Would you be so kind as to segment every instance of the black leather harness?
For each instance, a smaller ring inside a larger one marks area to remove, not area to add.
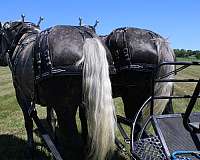
[[[50,29],[46,29],[48,30],[43,31],[37,35],[34,48],[33,49],[32,55],[33,59],[34,72],[36,80],[38,80],[43,77],[50,75],[52,72],[53,67],[52,65],[51,58],[49,50],[48,36]]]
[[[133,63],[131,62],[130,51],[129,45],[126,43],[128,42],[127,37],[127,27],[123,27],[125,28],[121,28],[117,29],[110,34],[111,37],[114,33],[117,36],[122,33],[122,42],[123,47],[119,48],[120,47],[113,48],[115,47],[111,46],[110,38],[109,36],[106,43],[109,49],[114,50],[112,51],[112,55],[114,62],[115,67],[117,72],[130,71],[131,71],[150,72],[148,71],[152,72],[153,68],[155,68],[155,65],[151,64],[141,63]],[[117,38],[116,36],[114,44],[115,42],[116,46],[118,42],[117,43],[118,36]],[[153,37],[154,37],[153,33],[148,33]]]
[[[33,53],[33,60],[35,77],[37,82],[41,81],[45,79],[50,78],[53,76],[64,76],[69,75],[67,76],[78,75],[82,75],[82,65],[78,66],[71,65],[67,66],[62,66],[56,67],[53,65],[52,58],[53,55],[52,54],[50,51],[49,45],[48,34],[51,32],[52,28],[46,29],[48,30],[43,31],[37,35]],[[74,26],[74,28],[78,30],[78,31],[81,35],[84,41],[86,37],[92,38],[95,36],[94,35],[85,29],[78,26]]]

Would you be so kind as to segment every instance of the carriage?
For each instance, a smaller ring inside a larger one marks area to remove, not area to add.
[[[152,72],[153,79],[152,80],[152,94],[141,107],[134,120],[128,119],[119,115],[118,116],[118,127],[123,138],[125,142],[130,145],[130,153],[128,153],[125,146],[119,139],[116,143],[119,149],[120,150],[131,157],[131,159],[146,160],[152,160],[156,159],[165,160],[185,160],[200,159],[199,145],[200,119],[200,112],[193,112],[195,104],[200,96],[200,79],[185,78],[173,79],[165,79],[170,74],[174,74],[171,72],[160,78],[155,77],[154,73]],[[176,96],[175,95],[169,96],[155,96],[153,90],[155,83],[162,83],[168,81],[178,83],[194,83],[193,91],[190,96],[188,94]],[[172,100],[179,99],[189,99],[184,113],[168,114],[154,114],[154,101],[164,99],[168,99]],[[200,62],[166,62],[159,65],[154,69],[157,69],[165,65],[174,65],[179,66],[173,71],[177,73],[188,67],[193,66],[197,69],[199,68]],[[124,129],[124,125],[131,127],[131,135],[129,136]],[[141,120],[142,118],[141,114],[148,114],[145,120]],[[139,123],[141,126],[139,129],[137,126]],[[200,75],[195,75],[198,77]]]

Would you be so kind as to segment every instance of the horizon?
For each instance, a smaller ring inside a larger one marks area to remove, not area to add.
[[[36,23],[41,15],[45,19],[40,26],[42,30],[49,27],[62,24],[69,25],[78,25],[79,21],[78,18],[82,17],[84,24],[93,25],[98,18],[100,22],[97,28],[97,34],[102,35],[109,34],[113,30],[120,27],[133,27],[147,29],[159,34],[168,39],[172,48],[177,49],[196,50],[200,50],[199,42],[200,44],[200,1],[196,0],[191,1],[181,0],[172,0],[164,1],[154,0],[154,3],[149,1],[142,0],[138,1],[129,0],[123,1],[116,1],[112,0],[108,1],[104,0],[99,1],[95,0],[67,2],[63,0],[53,1],[42,0],[44,1],[35,1],[31,0],[28,2],[24,0],[17,0],[13,2],[7,1],[1,4],[0,15],[0,22],[13,21],[21,19],[21,14],[25,14],[25,20]]]

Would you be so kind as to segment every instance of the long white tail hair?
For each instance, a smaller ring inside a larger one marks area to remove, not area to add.
[[[86,38],[83,47],[83,54],[81,59],[77,62],[77,66],[83,62],[83,76],[82,80],[83,90],[83,99],[86,109],[86,113],[88,129],[88,140],[89,150],[88,159],[100,160],[104,160],[112,152],[114,148],[115,132],[116,121],[114,105],[112,97],[112,93],[111,84],[109,76],[109,67],[106,56],[106,51],[104,47],[100,41],[96,38]]]
[[[174,62],[175,60],[175,55],[173,51],[170,47],[169,44],[166,39],[162,38],[155,38],[154,40],[157,48],[158,58],[159,58],[158,61],[159,64],[163,62]],[[155,90],[155,96],[170,96],[172,93],[173,87],[173,83],[171,82],[163,82],[159,83],[156,83],[154,90]],[[167,99],[163,100],[155,100],[154,107],[154,113],[159,114],[161,114],[164,110],[169,100]],[[175,68],[174,65],[163,65],[158,72],[158,78],[159,78],[166,75],[168,73],[172,71],[174,71]],[[174,74],[172,74],[165,78],[166,79],[170,79],[174,78]]]

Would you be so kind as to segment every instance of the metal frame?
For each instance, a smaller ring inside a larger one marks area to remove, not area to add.
[[[159,138],[161,142],[165,152],[167,159],[171,160],[171,155],[168,149],[163,135],[162,134],[161,127],[160,129],[156,118],[166,118],[166,116],[165,115],[161,115],[155,116],[153,110],[154,104],[154,100],[159,99],[174,99],[191,98],[190,102],[189,102],[187,111],[185,112],[187,113],[185,117],[185,124],[189,125],[188,120],[189,116],[191,113],[197,98],[200,98],[199,92],[200,88],[200,78],[199,80],[193,79],[163,79],[165,78],[172,74],[176,74],[176,73],[181,71],[190,66],[200,66],[200,62],[165,62],[161,64],[160,64],[153,69],[152,74],[153,79],[152,82],[152,96],[148,98],[144,104],[143,104],[132,122],[132,126],[131,130],[132,130],[131,136],[130,151],[132,156],[130,157],[133,159],[140,159],[134,153],[135,147],[135,134],[136,124],[139,119],[140,115],[142,111],[148,105],[146,104],[151,103],[150,108],[150,116],[146,121],[144,125],[141,129],[142,133],[138,136],[140,140],[141,137],[142,139],[142,135],[145,130],[146,126],[151,122],[153,127],[156,134]],[[177,83],[182,82],[189,83],[187,82],[192,82],[197,83],[195,90],[192,96],[191,95],[177,96],[155,96],[154,93],[154,87],[156,83],[162,83],[165,82],[175,82]],[[174,71],[170,72],[163,76],[158,79],[155,78],[155,74],[158,69],[165,65],[173,65],[177,66],[178,65],[183,65],[180,67],[175,69]],[[118,123],[121,123],[126,124],[126,118],[122,117],[124,118],[118,116]],[[171,115],[167,115],[170,116],[177,116],[177,114],[173,114]],[[123,134],[120,128],[120,131],[124,136],[124,132]],[[127,136],[124,137],[127,139]]]

